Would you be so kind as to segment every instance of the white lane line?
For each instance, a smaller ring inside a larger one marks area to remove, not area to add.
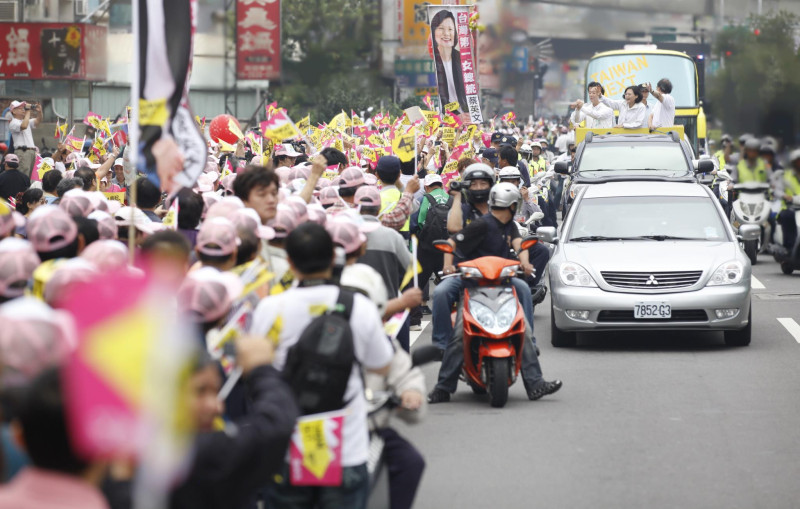
[[[778,322],[782,324],[798,343],[800,343],[800,325],[794,319],[790,318],[777,318]]]
[[[417,340],[425,329],[430,323],[430,321],[426,321],[424,320],[422,321],[421,322],[421,330],[419,331],[411,331],[410,334],[410,345],[413,345]]]
[[[766,288],[764,284],[759,281],[755,276],[751,275],[751,288],[754,289],[764,289]]]

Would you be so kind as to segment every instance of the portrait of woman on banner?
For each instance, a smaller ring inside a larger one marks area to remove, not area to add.
[[[459,112],[468,112],[461,65],[461,58],[460,53],[457,49],[458,45],[458,36],[455,17],[450,10],[440,10],[433,17],[431,21],[432,47],[436,70],[438,90],[442,107],[451,102],[459,102]]]

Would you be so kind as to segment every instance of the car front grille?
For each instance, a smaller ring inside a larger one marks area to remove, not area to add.
[[[630,323],[649,322],[705,322],[709,320],[706,311],[701,309],[689,310],[676,310],[672,309],[671,318],[667,319],[650,318],[644,319],[635,319],[633,310],[606,310],[599,312],[597,322],[626,322]]]
[[[651,290],[680,288],[689,287],[697,283],[702,275],[702,271],[680,271],[678,272],[601,272],[602,277],[609,285],[620,288],[633,289],[646,289]]]

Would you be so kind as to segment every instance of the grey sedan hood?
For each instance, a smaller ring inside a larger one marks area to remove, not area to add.
[[[601,271],[629,271],[634,272],[645,271],[649,272],[664,271],[691,271],[702,270],[707,274],[723,263],[737,258],[738,245],[732,242],[702,241],[659,241],[643,240],[641,241],[611,241],[572,243],[561,244],[562,256],[559,262],[570,261],[582,265],[596,277]]]

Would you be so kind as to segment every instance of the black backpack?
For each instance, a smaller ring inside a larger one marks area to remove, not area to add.
[[[305,329],[295,345],[289,349],[285,366],[283,370],[283,376],[292,389],[297,403],[303,415],[315,414],[341,409],[349,402],[343,401],[347,386],[356,359],[352,332],[349,321],[353,305],[354,293],[348,290],[340,289],[335,308],[315,318]]]
[[[447,217],[452,204],[453,197],[451,195],[445,204],[439,204],[431,194],[427,193],[423,196],[429,201],[429,206],[424,224],[421,228],[418,237],[420,250],[434,251],[433,242],[437,240],[444,240],[450,237],[447,228]]]

